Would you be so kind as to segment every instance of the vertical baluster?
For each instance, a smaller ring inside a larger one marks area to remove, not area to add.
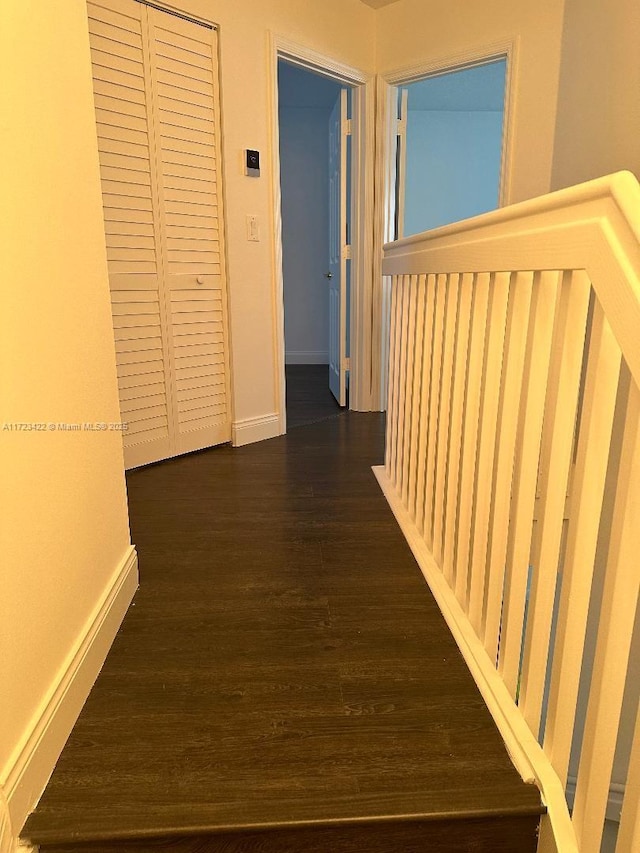
[[[633,381],[629,389],[616,488],[598,633],[577,783],[573,817],[582,853],[599,853],[624,692],[640,584],[638,569],[638,535],[640,525],[640,395]]]
[[[507,340],[506,365],[501,393],[495,477],[493,491],[494,499],[490,527],[490,535],[484,644],[491,659],[497,661],[509,524],[509,516],[518,419],[518,402],[520,398],[533,285],[533,272],[518,272],[512,284],[512,304],[509,311]]]
[[[400,369],[400,325],[402,294],[400,285],[401,276],[395,275],[392,280],[392,309],[393,337],[393,353],[390,352],[390,363],[391,385],[393,396],[390,400],[389,409],[387,413],[388,449],[389,460],[387,473],[392,483],[394,475],[398,425],[397,420],[397,406]]]
[[[400,302],[400,312],[398,332],[398,372],[397,391],[395,411],[396,433],[394,443],[393,470],[392,483],[397,490],[402,468],[402,454],[404,435],[404,428],[403,415],[406,390],[407,335],[407,321],[408,317],[407,304],[407,297],[409,276],[402,275],[398,281],[398,295]]]
[[[464,417],[464,432],[461,469],[459,521],[455,563],[455,593],[462,607],[466,611],[468,600],[469,555],[471,548],[471,534],[474,502],[476,495],[476,468],[479,413],[484,373],[490,276],[488,273],[480,273],[475,278],[471,334]]]
[[[422,414],[421,410],[422,386],[424,368],[423,363],[425,355],[424,348],[426,286],[422,278],[417,281],[415,340],[411,427],[411,443],[409,455],[409,473],[405,505],[411,517],[415,520],[417,469],[419,464],[418,449]]]
[[[438,428],[438,419],[440,400],[442,365],[444,342],[444,326],[447,296],[446,275],[438,275],[436,281],[436,296],[431,385],[430,406],[425,481],[424,515],[416,520],[429,548],[431,547],[433,531],[432,527]]]
[[[439,416],[437,459],[435,486],[433,534],[433,542],[432,553],[437,563],[442,566],[445,511],[447,496],[447,466],[449,455],[451,400],[453,388],[454,360],[456,341],[459,289],[459,274],[447,275],[446,286],[448,292],[445,322],[445,339],[442,368],[441,393]]]
[[[573,271],[563,287],[556,338],[558,352],[550,379],[544,430],[539,483],[540,496],[536,534],[532,554],[533,573],[527,622],[519,704],[531,730],[537,738],[540,726],[559,562],[565,504],[573,445],[591,284],[584,271]]]
[[[505,346],[505,342],[511,273],[502,272],[495,274],[491,286],[486,364],[486,377],[483,398],[477,470],[478,490],[483,490],[476,502],[471,563],[469,603],[469,618],[476,631],[480,634],[484,605],[490,513],[492,498],[492,488],[495,457],[497,425]]]
[[[637,713],[633,740],[629,762],[629,768],[627,778],[616,847],[616,853],[634,853],[640,849],[640,706]]]
[[[422,281],[426,291],[425,308],[425,332],[423,346],[423,372],[420,411],[421,417],[417,454],[416,501],[414,516],[418,529],[423,519],[424,509],[426,465],[432,380],[435,302],[436,293],[435,288],[435,276],[429,275]]]
[[[562,272],[541,272],[534,294],[535,303],[530,340],[527,354],[516,448],[519,463],[516,470],[507,555],[507,563],[499,657],[499,669],[506,685],[515,700],[517,693],[523,636],[525,603],[530,560],[533,523],[543,420],[556,311],[562,280]]]
[[[418,278],[415,274],[409,277],[408,289],[407,352],[406,375],[405,385],[406,389],[404,412],[400,414],[404,423],[404,435],[402,456],[403,460],[402,470],[399,485],[399,490],[404,506],[407,506],[409,487],[410,465],[413,420],[412,415],[412,409],[414,397],[415,368],[416,358],[416,322]]]
[[[473,300],[473,290],[474,278],[472,274],[466,273],[459,280],[459,305],[453,371],[453,391],[451,409],[447,472],[447,483],[442,564],[443,574],[452,587],[454,579],[455,545],[457,534],[460,465],[462,450],[462,434],[471,316]]]
[[[386,474],[391,480],[397,430],[396,415],[396,404],[399,369],[399,334],[400,298],[398,287],[398,276],[394,276],[391,281],[391,292],[389,362],[389,376],[388,383],[385,464]]]
[[[380,361],[380,385],[381,399],[386,410],[388,413],[389,381],[390,383],[389,366],[390,345],[391,329],[391,293],[392,281],[390,276],[383,276],[382,292],[381,323],[381,327],[383,335],[381,346]]]
[[[573,482],[561,593],[544,743],[544,749],[561,781],[565,784],[573,735],[582,659],[601,511],[602,507],[621,359],[620,350],[600,305],[596,301],[593,318],[581,421],[579,429],[575,474]]]
[[[398,493],[402,494],[402,486],[405,467],[405,441],[408,429],[408,424],[406,416],[406,409],[410,395],[409,382],[411,362],[410,339],[411,307],[411,298],[412,276],[405,274],[403,282],[403,294],[402,347],[401,376],[401,398],[399,402],[398,419],[400,427],[398,441],[398,453],[396,479],[396,486]]]

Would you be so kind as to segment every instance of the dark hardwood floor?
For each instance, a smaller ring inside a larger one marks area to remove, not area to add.
[[[287,429],[310,424],[332,417],[337,417],[347,411],[339,406],[329,389],[329,376],[328,365],[287,365],[285,369],[286,377],[286,395]]]
[[[288,436],[237,449],[221,446],[128,473],[132,538],[139,550],[141,586],[41,801],[22,833],[45,853],[95,853],[162,850],[282,853],[422,853],[426,851],[533,852],[541,805],[537,789],[521,783],[471,677],[369,468],[382,460],[384,419],[382,415],[350,413],[291,431]]]

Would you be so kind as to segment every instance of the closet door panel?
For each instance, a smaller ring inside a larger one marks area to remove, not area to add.
[[[129,427],[123,434],[126,467],[130,467],[169,456],[171,418],[167,352],[164,329],[166,324],[161,285],[161,265],[157,216],[153,201],[151,132],[148,107],[149,85],[145,73],[143,6],[130,0],[91,0],[88,4],[89,26],[103,200],[106,245],[122,419]]]
[[[181,452],[228,440],[230,436],[230,417],[228,378],[227,309],[223,280],[223,256],[219,223],[217,157],[219,135],[216,51],[216,32],[149,8],[153,84],[155,99],[160,203],[163,211],[165,280],[169,296],[171,350],[174,381],[177,442]]]
[[[217,90],[217,34],[214,30],[132,0],[87,0],[106,241],[122,420],[130,425],[124,436],[126,467],[131,467],[230,440],[230,423],[227,304],[224,283],[224,255],[219,200],[219,94]]]

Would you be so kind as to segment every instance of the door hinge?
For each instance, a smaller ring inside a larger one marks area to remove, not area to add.
[[[406,132],[406,120],[402,119],[397,119],[396,132],[397,136],[405,136]]]
[[[345,135],[349,137],[352,133],[352,121],[351,119],[347,119],[345,123]]]
[[[342,361],[342,366],[343,370],[350,370],[350,359],[349,357],[345,357]]]
[[[349,243],[348,245],[344,245],[342,251],[342,258],[346,260],[350,260],[351,258],[351,246]]]

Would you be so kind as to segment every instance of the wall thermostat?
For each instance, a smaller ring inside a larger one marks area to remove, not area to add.
[[[259,151],[255,150],[247,149],[245,153],[246,154],[245,169],[245,173],[247,176],[258,177],[260,176],[260,156]]]

